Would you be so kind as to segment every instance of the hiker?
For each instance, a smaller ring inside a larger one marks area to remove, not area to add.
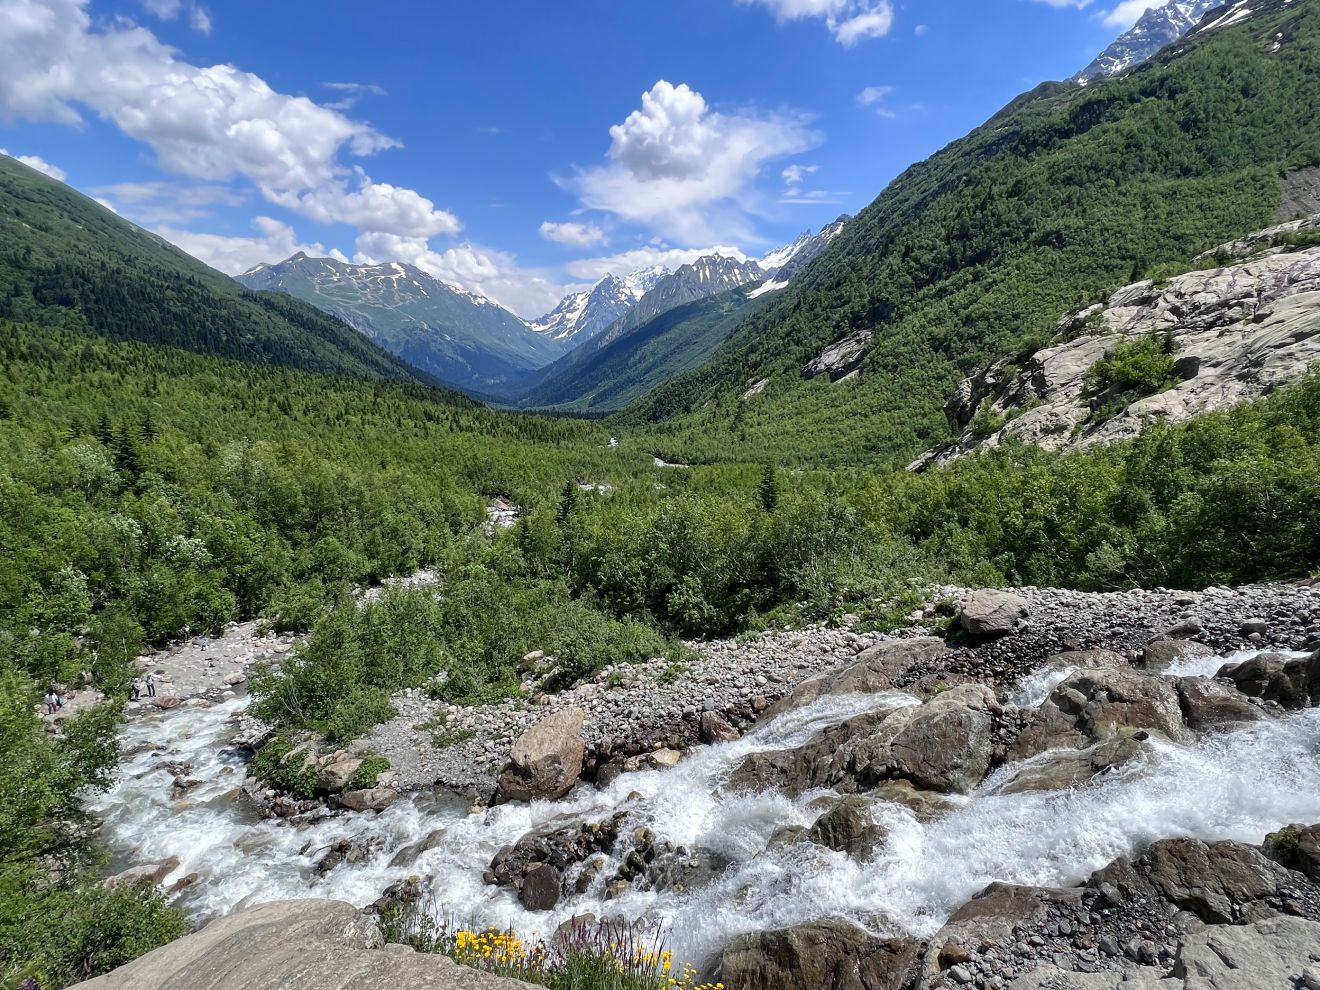
[[[154,698],[156,695],[154,675],[150,673],[148,673],[145,680],[148,696]]]
[[[54,690],[49,690],[44,699],[47,710],[46,714],[51,715],[55,714],[61,704],[61,700]]]
[[[131,701],[138,701],[141,695],[142,689],[142,685],[140,680],[134,679],[131,685]]]

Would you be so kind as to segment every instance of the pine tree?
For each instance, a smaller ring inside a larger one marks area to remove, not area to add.
[[[758,492],[761,505],[765,512],[773,512],[778,505],[779,497],[779,484],[778,471],[774,463],[767,463],[764,467],[758,487]]]

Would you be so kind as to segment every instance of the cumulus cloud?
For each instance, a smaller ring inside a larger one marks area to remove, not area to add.
[[[7,155],[14,158],[18,161],[61,182],[66,179],[65,171],[38,156],[30,155],[14,155],[0,147],[0,155]]]
[[[792,111],[723,113],[710,109],[702,95],[684,84],[675,85],[661,79],[642,98],[642,106],[610,130],[611,143],[606,164],[581,170],[560,184],[576,192],[585,207],[607,212],[686,244],[709,243],[716,240],[744,240],[752,236],[748,217],[755,205],[755,181],[769,162],[805,151],[820,142],[803,115]]]
[[[248,237],[198,233],[165,225],[156,227],[154,231],[187,253],[226,274],[237,275],[262,262],[273,262],[282,260],[300,251],[316,257],[333,257],[343,261],[348,260],[342,253],[318,243],[303,243],[297,237],[292,227],[278,220],[264,216],[257,216],[252,222],[255,233]]]
[[[737,0],[742,4],[762,6],[770,10],[781,23],[805,19],[818,19],[823,21],[839,43],[847,47],[867,39],[885,37],[893,29],[894,9],[891,0]]]
[[[241,175],[252,181],[266,200],[324,223],[347,223],[365,230],[421,238],[460,230],[457,218],[414,191],[372,181],[361,169],[347,168],[340,155],[366,156],[398,144],[364,123],[308,99],[276,92],[262,78],[229,65],[201,67],[187,63],[146,29],[121,20],[99,29],[93,26],[85,0],[0,0],[0,116],[79,125],[84,107],[150,146],[164,170],[209,182],[222,182]],[[170,0],[151,0],[169,11]]]
[[[190,26],[201,34],[209,34],[212,28],[211,18],[206,9],[193,0],[142,0],[142,7],[158,18],[167,21],[177,20],[186,10]]]
[[[611,273],[619,275],[649,267],[662,266],[673,269],[692,262],[705,255],[718,254],[744,261],[748,257],[739,249],[730,245],[714,245],[698,248],[675,248],[659,244],[633,249],[611,255],[577,260],[570,262],[565,269],[571,277],[593,282]]]
[[[1109,27],[1124,31],[1134,26],[1147,10],[1165,6],[1170,0],[1120,0],[1114,7],[1097,12],[1096,17],[1100,22]],[[1093,0],[1034,0],[1038,3],[1042,3],[1055,8],[1085,9],[1092,5]]]
[[[543,272],[522,268],[512,254],[464,242],[442,251],[436,251],[424,239],[401,237],[385,233],[367,233],[357,239],[354,263],[365,264],[398,261],[410,264],[444,281],[484,295],[522,317],[533,318],[550,311],[567,292],[578,287],[558,283]]]
[[[586,247],[605,241],[604,231],[594,224],[573,222],[558,223],[547,221],[540,225],[539,231],[542,239],[569,246]]]

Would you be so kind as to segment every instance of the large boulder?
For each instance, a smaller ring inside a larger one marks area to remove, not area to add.
[[[879,939],[846,921],[823,920],[781,930],[748,934],[735,939],[723,952],[720,977],[725,986],[739,990],[905,990],[910,987],[919,967],[923,946],[912,939]]]
[[[499,777],[496,796],[497,801],[555,800],[564,796],[578,780],[583,768],[586,747],[581,736],[586,714],[579,708],[568,708],[543,717],[516,741],[511,752],[510,761]]]
[[[1149,739],[1140,739],[1128,734],[1106,739],[1086,749],[1053,751],[1038,759],[1025,762],[998,790],[1003,794],[1063,790],[1081,785],[1116,768],[1150,759]]]
[[[889,690],[915,668],[928,666],[950,651],[944,641],[932,636],[880,643],[863,651],[852,663],[817,675],[802,682],[789,694],[767,709],[763,721],[783,712],[801,707],[827,696],[855,694],[871,694]]]
[[[1060,683],[1034,712],[1018,737],[1010,754],[1013,759],[1022,759],[1056,748],[1085,748],[1110,737],[1154,731],[1176,741],[1191,741],[1191,733],[1184,724],[1178,692],[1174,686],[1161,678],[1130,670],[1077,671]]]
[[[1250,702],[1241,692],[1230,686],[1203,676],[1177,678],[1176,685],[1186,724],[1194,730],[1204,731],[1228,725],[1258,720],[1264,716],[1261,710]]]
[[[1285,709],[1296,710],[1320,703],[1320,650],[1310,657],[1292,660],[1282,655],[1263,653],[1241,663],[1224,667],[1218,675],[1227,679],[1246,695],[1277,703]]]
[[[532,867],[523,878],[522,885],[519,891],[519,899],[524,908],[533,912],[554,910],[559,901],[562,890],[562,878],[558,870],[550,865],[542,863]]]
[[[1258,915],[1276,913],[1263,903],[1291,883],[1287,869],[1265,857],[1258,848],[1227,840],[1208,843],[1188,837],[1156,841],[1136,861],[1123,857],[1093,874],[1086,884],[1120,903],[1155,897],[1190,912],[1209,924],[1229,924],[1255,920]]]
[[[349,791],[342,794],[340,798],[340,804],[345,808],[352,811],[361,812],[370,811],[379,812],[383,811],[395,802],[399,796],[397,791],[391,788],[378,786],[374,788]]]
[[[321,769],[317,778],[317,789],[326,793],[338,793],[348,786],[356,773],[363,763],[362,759],[350,758],[331,763]]]
[[[105,882],[107,887],[126,887],[140,884],[153,887],[158,886],[180,866],[179,857],[172,856],[158,863],[141,864],[110,877]]]
[[[993,691],[984,685],[964,685],[937,696],[919,708],[907,709],[911,716],[889,745],[889,763],[892,767],[892,776],[908,780],[918,787],[942,793],[967,793],[985,777],[990,765],[994,715],[1002,710]]]
[[[1320,925],[1313,921],[1290,917],[1271,917],[1248,925],[1214,926],[1188,936],[1181,946],[1174,966],[1174,977],[1183,979],[1186,990],[1273,990],[1277,988],[1308,987],[1315,984],[1301,980],[1304,970],[1312,969],[1315,960],[1320,959]],[[1169,990],[1183,990],[1176,984]]]
[[[1141,654],[1141,666],[1152,673],[1161,673],[1174,663],[1185,660],[1213,656],[1215,651],[1203,644],[1192,640],[1160,639],[1146,645]]]
[[[982,589],[971,593],[962,603],[959,618],[962,628],[969,634],[979,637],[1001,636],[1013,631],[1017,624],[1029,615],[1029,606],[1025,599],[1011,592],[995,589]]]
[[[807,841],[860,858],[868,856],[884,839],[888,831],[876,823],[869,801],[856,796],[848,796],[839,800],[833,807],[818,818],[805,835]]]
[[[175,941],[105,975],[77,985],[78,990],[391,990],[405,986],[411,990],[527,990],[528,985],[466,968],[441,955],[418,954],[402,946],[385,946],[381,933],[371,919],[350,904],[338,901],[306,899],[263,904],[216,920],[198,932]]]

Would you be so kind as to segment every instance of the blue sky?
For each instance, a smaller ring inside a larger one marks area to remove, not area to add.
[[[713,246],[754,256],[869,203],[897,173],[980,123],[1019,92],[1077,71],[1154,1],[1128,0],[515,0],[374,5],[292,0],[0,0],[0,149],[46,164],[61,178],[230,274],[304,249],[362,261],[404,260],[490,296],[528,317],[549,309],[568,288],[648,264],[682,262]]]

